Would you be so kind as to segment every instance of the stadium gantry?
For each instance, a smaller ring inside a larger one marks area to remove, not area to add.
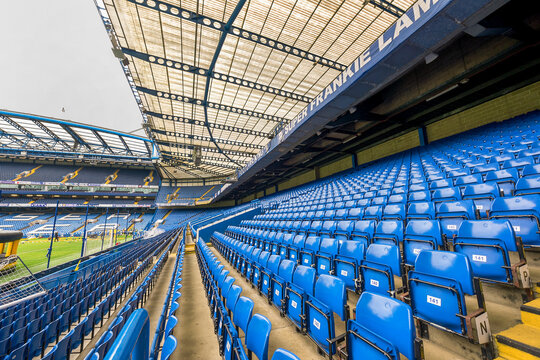
[[[228,360],[397,359],[540,359],[540,73],[539,69],[540,3],[510,0],[245,1],[95,0],[96,8],[140,111],[144,136],[71,120],[0,109],[0,359],[224,359]]]

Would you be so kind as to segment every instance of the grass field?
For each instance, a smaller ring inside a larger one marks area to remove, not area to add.
[[[47,268],[47,254],[50,244],[50,240],[45,238],[37,238],[33,239],[23,239],[19,245],[17,254],[29,268],[33,273],[43,270]],[[53,242],[53,246],[50,267],[52,267],[79,258],[81,254],[82,239],[79,237],[71,237],[69,238],[62,238],[58,241]],[[87,239],[87,255],[100,251],[102,242],[101,237],[91,239]],[[121,243],[126,241],[125,235],[118,235],[117,243]],[[110,246],[110,239],[106,238],[104,242],[104,250]],[[127,235],[127,240],[131,240],[131,235]]]

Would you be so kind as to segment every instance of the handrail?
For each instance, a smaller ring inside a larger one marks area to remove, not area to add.
[[[105,360],[123,359],[142,360],[148,360],[149,328],[150,326],[148,313],[143,307],[134,311],[125,324],[110,349],[105,356]]]

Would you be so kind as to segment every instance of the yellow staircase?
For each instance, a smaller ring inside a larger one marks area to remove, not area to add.
[[[117,170],[112,174],[112,178],[106,180],[105,184],[108,184],[116,180],[117,179],[119,170]]]
[[[79,175],[79,173],[83,168],[81,167],[79,168],[73,172],[73,176],[71,177],[69,176],[71,173],[64,176],[62,181],[60,182],[63,184],[72,179],[73,179]]]
[[[179,187],[174,191],[175,192],[167,196],[167,201],[168,199],[167,203],[171,203],[171,201],[177,198],[179,190],[180,190],[180,187]]]
[[[501,332],[495,336],[496,343],[499,351],[499,357],[496,359],[507,360],[536,360],[540,359],[540,297],[521,306],[521,319],[522,323]]]
[[[33,174],[40,168],[44,165],[40,165],[32,169],[27,173],[29,174],[24,175],[20,174],[15,178],[11,181],[17,181],[21,179],[21,178],[25,178],[28,177]]]
[[[144,186],[146,186],[150,183],[148,182],[152,182],[154,179],[153,175],[154,171],[152,170],[151,170],[148,176],[149,177],[149,181],[146,181],[144,184]]]

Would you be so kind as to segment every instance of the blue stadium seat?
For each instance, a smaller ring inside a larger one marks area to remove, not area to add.
[[[272,277],[271,282],[271,299],[273,304],[279,309],[281,313],[285,313],[285,292],[288,284],[292,282],[293,276],[294,271],[296,266],[296,262],[286,259],[282,260],[279,266],[277,274],[275,273]]]
[[[249,323],[245,341],[248,352],[248,358],[251,359],[251,353],[255,354],[259,360],[268,360],[268,350],[269,338],[272,325],[268,319],[264,316],[259,314],[254,314]]]
[[[300,358],[294,354],[289,351],[279,348],[277,349],[276,349],[271,359],[272,360],[300,360]]]
[[[377,223],[373,220],[359,220],[354,223],[354,229],[351,235],[352,240],[354,240],[362,242],[366,248],[373,240]]]
[[[376,229],[373,239],[373,243],[384,244],[399,245],[403,240],[403,222],[395,220],[386,220],[378,223]]]
[[[400,203],[402,204],[390,204],[385,206],[383,212],[383,217],[381,217],[385,220],[401,220],[401,221],[405,220],[406,214],[406,208],[404,203]]]
[[[437,250],[442,249],[444,245],[441,226],[438,220],[410,220],[406,226],[403,244],[403,251],[404,263],[410,266],[413,266],[420,251],[425,250]]]
[[[361,242],[349,240],[340,241],[338,253],[334,259],[334,271],[335,275],[342,279],[345,283],[348,289],[355,291],[357,290],[357,279],[359,279],[358,268],[364,258],[365,248]]]
[[[419,350],[415,351],[415,344],[420,344],[416,340],[416,332],[411,307],[401,301],[381,295],[368,292],[363,292],[356,305],[357,320],[349,320],[347,324],[347,352],[349,360],[369,359],[374,360],[400,360],[402,355],[411,360],[421,358]]]
[[[316,236],[310,236],[306,239],[304,248],[301,252],[300,256],[301,264],[303,265],[310,266],[315,264],[315,255],[319,250],[321,241],[320,237]]]
[[[486,183],[482,184],[467,185],[464,189],[463,194],[463,200],[473,200],[476,209],[482,218],[487,218],[488,213],[491,209],[491,205],[494,199],[500,196],[500,190],[497,183],[491,183],[489,184]]]
[[[477,295],[473,281],[473,274],[469,260],[465,255],[453,252],[429,250],[423,250],[417,257],[414,270],[409,272],[409,291],[413,315],[418,319],[436,326],[450,332],[473,339],[471,327],[467,324],[467,315],[477,315],[483,310],[472,314],[468,313],[465,299],[465,295]]]
[[[464,220],[472,220],[476,219],[476,212],[472,200],[461,200],[463,201],[451,202],[446,202],[442,203],[436,213],[437,218],[440,220],[442,231],[445,236],[450,239],[457,234],[459,227]]]
[[[517,246],[515,235],[510,222],[503,220],[486,220],[482,221],[463,221],[454,240],[454,251],[464,254],[468,257],[474,276],[484,280],[502,283],[518,284],[512,273],[511,264],[511,253],[517,253],[523,262],[525,262],[523,256],[521,245]]]
[[[288,258],[296,262],[299,258],[299,253],[303,248],[305,243],[306,237],[304,234],[300,234],[295,236],[292,243],[289,247],[288,252]]]
[[[535,164],[533,165],[529,165],[525,166],[523,170],[522,175],[524,178],[527,177],[540,176],[540,164]]]
[[[319,251],[315,255],[315,259],[316,269],[318,274],[330,274],[333,269],[333,261],[338,252],[339,243],[340,242],[333,238],[325,238],[321,240]]]
[[[494,171],[491,171],[486,174],[485,180],[486,184],[496,183],[499,187],[501,191],[504,196],[512,196],[515,188],[515,185],[519,178],[519,175],[516,168],[509,168],[511,169],[506,169]]]
[[[175,350],[177,346],[177,341],[175,337],[171,335],[166,338],[162,349],[161,356],[161,360],[169,360],[172,354]]]
[[[429,191],[425,190],[421,191],[418,191],[410,192],[408,198],[408,203],[432,201],[431,200],[431,195]]]
[[[338,221],[334,233],[334,237],[338,240],[346,240],[351,238],[352,233],[354,230],[354,222],[349,220],[344,220],[346,221]]]
[[[429,220],[434,219],[436,215],[434,202],[414,202],[409,205],[407,211],[407,220],[418,219],[425,219]]]
[[[438,203],[446,201],[457,201],[461,200],[461,193],[459,189],[451,186],[450,187],[446,187],[438,188],[434,190],[432,196],[432,200],[436,203]]]
[[[316,271],[314,268],[302,265],[298,265],[293,274],[293,278],[292,283],[288,283],[287,290],[287,295],[286,314],[297,327],[303,331],[305,329],[304,318],[305,301],[307,300],[308,295],[311,296],[314,294],[314,288],[316,276]]]
[[[347,297],[345,283],[340,279],[334,276],[321,274],[315,284],[314,296],[310,296],[306,304],[306,330],[309,336],[314,340],[318,347],[327,354],[335,354],[336,350],[336,344],[328,341],[335,338],[335,330],[334,313],[338,315],[342,321],[348,321],[349,311],[346,302]]]
[[[514,193],[516,196],[519,195],[536,194],[540,194],[540,176],[530,176],[519,179],[516,184],[516,188]]]
[[[361,291],[367,291],[387,295],[394,296],[397,289],[395,285],[396,280],[401,284],[401,280],[397,280],[402,276],[400,250],[398,245],[375,244],[371,244],[366,251],[365,259],[360,266],[361,276],[362,282]]]
[[[536,247],[540,246],[540,195],[529,195],[506,198],[498,198],[494,200],[490,214],[490,219],[498,219],[509,220],[517,237],[521,237],[524,247]]]
[[[366,207],[364,212],[363,219],[367,220],[371,220],[380,221],[382,218],[383,206],[379,205],[371,205],[373,206]]]
[[[268,260],[267,264],[265,268],[261,270],[260,290],[269,300],[271,297],[270,291],[271,289],[271,280],[274,274],[278,275],[279,266],[282,260],[281,256],[277,255],[271,255]]]

